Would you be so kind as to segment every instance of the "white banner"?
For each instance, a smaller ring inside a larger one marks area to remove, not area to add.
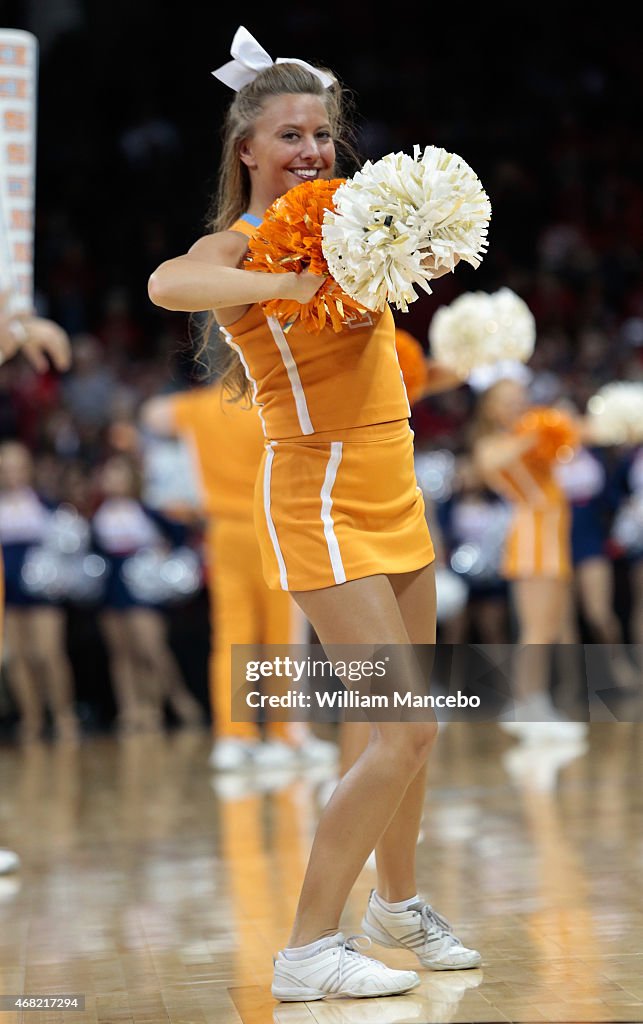
[[[13,295],[11,308],[15,313],[30,310],[33,305],[33,248],[35,191],[36,97],[38,47],[36,38],[30,33],[18,30],[0,29],[0,281],[10,282]]]

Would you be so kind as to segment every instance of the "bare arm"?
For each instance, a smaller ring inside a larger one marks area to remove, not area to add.
[[[198,240],[185,255],[164,262],[151,275],[148,287],[149,297],[153,303],[169,310],[192,312],[212,309],[223,313],[222,322],[231,323],[237,319],[254,303],[277,298],[293,300],[302,303],[309,302],[324,281],[324,277],[303,272],[299,274],[293,273],[273,274],[243,270],[239,267],[247,248],[247,239],[238,232],[226,231],[204,237]]]
[[[423,394],[426,396],[439,393],[456,388],[465,383],[462,378],[451,369],[434,360],[427,359],[427,382]]]
[[[574,420],[579,431],[580,439],[581,444],[588,446],[605,446],[605,441],[600,437],[600,433],[597,433],[597,426],[590,416],[579,416]]]
[[[483,480],[488,480],[490,476],[508,467],[517,461],[521,456],[535,447],[539,440],[539,431],[534,431],[518,436],[490,436],[480,439],[474,447],[473,455],[474,467],[478,472]]]

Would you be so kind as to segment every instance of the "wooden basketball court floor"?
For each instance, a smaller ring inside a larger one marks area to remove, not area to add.
[[[643,1010],[643,725],[598,723],[591,726],[587,744],[526,748],[491,724],[451,724],[441,731],[433,757],[419,857],[421,893],[452,921],[464,942],[482,950],[483,968],[461,972],[421,972],[422,985],[406,997],[280,1005],[270,997],[271,956],[286,940],[319,807],[322,775],[309,770],[214,780],[206,764],[211,742],[206,732],[87,739],[79,746],[0,747],[0,844],[21,853],[22,872],[0,879],[0,987],[2,994],[83,994],[87,1002],[84,1012],[0,1012],[0,1023],[67,1024],[400,1024],[407,1022],[642,1022]],[[367,866],[357,882],[342,923],[346,934],[356,933],[375,873]],[[416,966],[410,954],[373,947],[371,952],[393,966]]]

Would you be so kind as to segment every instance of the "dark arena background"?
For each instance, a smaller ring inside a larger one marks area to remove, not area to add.
[[[131,641],[106,619],[99,591],[56,598],[57,620],[6,636],[0,694],[0,1024],[28,1021],[115,1024],[392,1024],[396,1022],[631,1022],[643,1022],[643,734],[640,727],[643,672],[643,480],[641,446],[617,445],[600,450],[604,576],[577,581],[565,644],[552,660],[551,699],[573,709],[584,645],[594,645],[616,712],[586,724],[574,737],[516,739],[493,722],[444,722],[431,768],[417,862],[422,891],[484,960],[475,971],[420,971],[421,985],[406,997],[282,1004],[270,996],[272,957],[285,943],[318,818],[337,780],[338,728],[317,723],[309,731],[320,755],[238,771],[216,770],[210,756],[215,718],[209,701],[210,579],[218,567],[206,564],[207,532],[186,441],[154,437],[140,416],[149,399],[202,387],[209,371],[197,354],[203,319],[155,307],[147,295],[148,278],[162,262],[185,252],[206,229],[206,216],[216,184],[223,116],[232,93],[209,73],[227,60],[236,28],[243,23],[273,58],[294,56],[332,68],[354,94],[356,148],[361,161],[432,144],[461,155],[477,172],[492,203],[488,251],[478,271],[462,264],[394,320],[429,352],[428,329],[435,311],[465,292],[510,287],[528,303],[538,327],[529,383],[535,402],[583,411],[598,388],[612,381],[643,381],[643,170],[641,37],[634,6],[581,4],[373,5],[165,3],[154,0],[0,0],[0,28],[31,31],[39,42],[34,270],[35,311],[63,327],[72,341],[71,369],[37,375],[21,356],[0,366],[0,445],[17,442],[32,467],[34,489],[47,507],[74,509],[76,537],[98,515],[107,467],[117,455],[137,469],[144,504],[163,519],[187,586],[166,600],[154,593],[155,623],[135,636],[144,671],[175,673],[156,715],[130,729],[119,715],[118,650]],[[485,580],[475,582],[454,524],[465,493],[477,392],[466,384],[419,400],[411,419],[431,528],[440,542],[439,558],[466,585],[466,597],[438,613],[438,640],[447,644],[509,645],[517,641],[516,611],[488,550],[477,548]],[[57,723],[49,709],[36,731],[26,728],[19,695],[30,656],[52,657],[58,628],[73,677],[72,719]],[[377,876],[368,861],[346,907],[345,934],[359,933],[363,907]],[[85,1009],[13,1009],[2,997],[82,995]],[[373,955],[396,967],[411,967],[410,953],[376,947]],[[638,526],[623,513],[638,493]]]

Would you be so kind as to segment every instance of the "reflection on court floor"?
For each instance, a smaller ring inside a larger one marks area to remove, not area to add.
[[[643,726],[599,723],[578,743],[519,743],[494,725],[452,724],[441,728],[432,767],[419,854],[419,891],[453,922],[463,942],[482,950],[483,968],[465,972],[421,972],[422,985],[405,997],[280,1005],[271,997],[272,955],[287,938],[315,824],[328,789],[328,768],[214,777],[208,768],[209,736],[199,733],[87,739],[80,747],[37,745],[26,749],[0,748],[0,845],[19,851],[23,869],[0,880],[0,983],[2,993],[83,993],[87,1009],[64,1018],[78,1024],[101,1022],[216,1024],[402,1024],[406,1022],[601,1022],[643,1020],[643,810],[640,793]],[[346,934],[356,933],[376,874],[366,866],[349,900],[342,926]],[[415,967],[408,953],[372,947],[372,954],[395,967]],[[62,1021],[62,1015],[42,1013],[38,1021]],[[17,1024],[18,1015],[5,1013],[2,1024]]]

